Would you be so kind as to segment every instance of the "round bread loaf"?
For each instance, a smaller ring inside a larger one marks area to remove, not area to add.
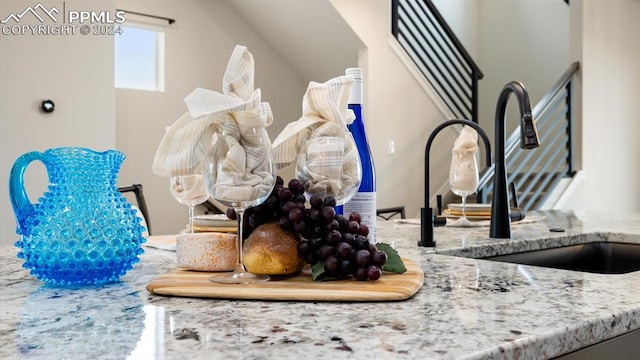
[[[243,247],[243,262],[245,267],[248,272],[256,274],[281,275],[292,274],[301,270],[304,264],[303,258],[297,252],[298,238],[295,234],[281,228],[279,224],[274,222],[261,225],[254,230],[246,240]]]
[[[178,235],[176,242],[176,247],[177,265],[185,269],[201,271],[229,271],[234,270],[237,259],[237,238],[236,234],[228,233],[205,232],[201,233],[182,233]]]

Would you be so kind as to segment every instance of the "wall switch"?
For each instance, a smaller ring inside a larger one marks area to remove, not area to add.
[[[395,141],[392,139],[388,139],[387,142],[387,154],[391,155],[395,154]]]

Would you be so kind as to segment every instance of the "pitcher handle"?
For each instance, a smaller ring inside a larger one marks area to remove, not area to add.
[[[23,212],[24,214],[25,210],[32,208],[33,204],[29,200],[24,185],[24,174],[28,165],[33,161],[38,160],[44,162],[44,157],[43,153],[36,151],[31,151],[33,152],[26,153],[19,157],[15,162],[10,173],[9,184],[10,199],[18,224],[20,224],[22,216],[18,215]]]

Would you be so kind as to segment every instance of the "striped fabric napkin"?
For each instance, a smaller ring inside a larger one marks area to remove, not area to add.
[[[478,148],[478,134],[476,130],[469,126],[464,126],[455,141],[452,151],[452,160],[450,166],[450,187],[456,189],[468,191],[472,193],[477,190],[478,182],[478,171],[475,158]]]
[[[260,136],[266,135],[266,127],[272,124],[273,118],[269,104],[261,101],[261,89],[254,89],[254,59],[246,47],[238,45],[233,51],[223,78],[223,93],[205,89],[197,88],[184,99],[189,111],[168,128],[156,152],[153,164],[153,173],[167,177],[200,174],[205,170],[209,156],[226,156],[222,167],[225,171],[224,176],[234,181],[234,185],[246,185],[246,189],[236,188],[238,190],[254,192],[254,187],[273,183],[272,179],[265,180],[263,174],[255,174],[269,160],[270,154],[259,140]],[[251,196],[246,194],[239,194],[234,198]],[[216,151],[224,152],[216,155]]]
[[[353,78],[349,76],[339,76],[324,83],[310,82],[303,98],[303,114],[301,118],[287,125],[273,142],[274,158],[278,171],[296,162],[298,179],[302,182],[307,193],[340,197],[340,190],[359,186],[360,181],[361,167],[356,145],[346,126],[354,120],[355,116],[347,107],[348,96],[353,83]]]
[[[170,180],[170,192],[175,199],[184,204],[190,205],[202,203],[208,199],[209,195],[207,190],[204,184],[202,175],[197,174],[183,176],[173,177]]]

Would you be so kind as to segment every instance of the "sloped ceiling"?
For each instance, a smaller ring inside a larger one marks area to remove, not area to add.
[[[261,34],[270,46],[295,73],[299,76],[302,81],[312,81],[323,82],[336,76],[344,74],[344,68],[358,66],[358,56],[359,50],[364,48],[364,44],[356,35],[333,6],[329,0],[228,0],[231,5]]]

